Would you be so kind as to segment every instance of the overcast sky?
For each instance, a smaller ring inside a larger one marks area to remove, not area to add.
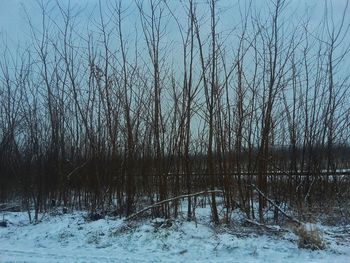
[[[49,8],[55,6],[55,1],[57,1],[64,6],[70,4],[76,10],[84,10],[78,15],[79,27],[83,30],[89,26],[90,30],[94,20],[98,20],[99,16],[99,7],[98,9],[99,0],[57,0],[52,1],[46,0],[0,0],[0,38],[7,43],[7,46],[12,48],[30,43],[30,33],[28,21],[28,16],[34,26],[40,28],[41,16],[41,11],[37,3],[43,1],[45,4],[50,3]],[[324,16],[324,0],[289,0],[288,11],[292,14],[292,18],[296,21],[306,18],[306,12],[311,18],[311,24],[317,25]],[[224,31],[226,26],[230,29],[239,23],[238,18],[238,4],[243,5],[247,3],[247,0],[218,0],[218,7],[222,29]],[[124,25],[124,29],[134,34],[135,28],[138,28],[137,21],[138,13],[135,4],[133,7],[134,0],[125,0],[122,2],[129,6],[128,13],[128,20]],[[346,5],[347,0],[327,0],[332,6],[335,21],[340,18]],[[183,12],[180,2],[186,0],[168,0],[175,15],[180,17]],[[253,5],[259,10],[268,6],[267,3],[271,4],[272,0],[253,0]],[[115,2],[112,0],[100,0],[105,11],[107,11],[107,5]],[[59,17],[57,8],[49,12],[53,18]],[[168,26],[168,31],[170,31],[170,37],[178,34],[171,34],[171,30],[176,30],[175,24]],[[205,4],[206,0],[200,0],[203,9],[209,7]],[[347,11],[349,20],[350,20],[350,7]],[[149,0],[143,1],[148,2]]]

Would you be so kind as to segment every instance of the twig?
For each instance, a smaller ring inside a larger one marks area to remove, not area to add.
[[[191,194],[182,195],[174,197],[169,199],[163,200],[147,207],[125,218],[125,221],[128,221],[136,217],[142,213],[151,209],[170,202],[181,199],[191,197],[202,195],[204,195],[214,193],[223,193],[223,191],[221,190],[209,190],[207,191],[203,191]]]
[[[305,194],[304,202],[306,203],[311,191],[313,185],[315,181],[315,177],[313,177],[313,179],[310,185],[306,195]]]

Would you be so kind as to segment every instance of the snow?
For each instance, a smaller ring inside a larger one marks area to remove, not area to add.
[[[259,234],[255,231],[245,232],[240,233],[236,230],[241,227],[214,227],[210,222],[210,208],[196,208],[197,220],[189,222],[183,219],[167,221],[160,219],[146,219],[137,222],[127,223],[121,219],[109,217],[95,221],[86,221],[86,212],[75,212],[71,214],[47,215],[42,215],[42,221],[36,224],[29,224],[27,214],[23,212],[8,212],[3,215],[9,226],[0,228],[0,262],[332,262],[349,262],[350,254],[350,226],[334,227],[316,225],[322,232],[327,244],[327,250],[313,251],[297,248],[297,236],[291,232],[282,232],[278,235],[266,234]]]

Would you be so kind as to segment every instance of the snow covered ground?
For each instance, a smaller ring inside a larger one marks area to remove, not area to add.
[[[146,220],[128,225],[122,220],[109,217],[95,221],[87,221],[85,212],[76,212],[72,214],[61,214],[53,216],[44,215],[42,221],[37,224],[29,224],[27,214],[23,212],[8,212],[3,216],[8,223],[6,227],[0,227],[0,262],[161,262],[338,262],[350,262],[350,226],[336,227],[319,226],[327,243],[327,250],[313,251],[297,248],[297,236],[290,232],[282,232],[278,234],[258,234],[254,231],[243,231],[240,235],[237,229],[221,227],[215,228],[209,223],[208,208],[197,208],[197,223],[180,220],[165,222],[160,219]],[[0,222],[4,213],[0,213]]]

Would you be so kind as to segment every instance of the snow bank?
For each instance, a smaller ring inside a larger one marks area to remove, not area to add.
[[[188,222],[184,220],[178,220],[165,222],[161,219],[146,220],[128,225],[122,220],[108,217],[97,221],[89,222],[85,220],[86,214],[82,212],[53,216],[44,216],[41,222],[34,225],[28,223],[27,213],[13,212],[5,214],[5,218],[8,222],[8,227],[0,228],[0,262],[332,262],[349,262],[350,254],[349,241],[346,237],[340,238],[345,233],[350,233],[350,226],[345,228],[326,228],[321,226],[317,227],[322,229],[327,243],[327,249],[322,251],[311,251],[297,248],[297,237],[291,233],[277,235],[237,235],[237,231],[225,227],[215,228],[211,226],[208,219],[205,215],[206,209],[198,209],[197,214],[198,218],[197,222]]]

